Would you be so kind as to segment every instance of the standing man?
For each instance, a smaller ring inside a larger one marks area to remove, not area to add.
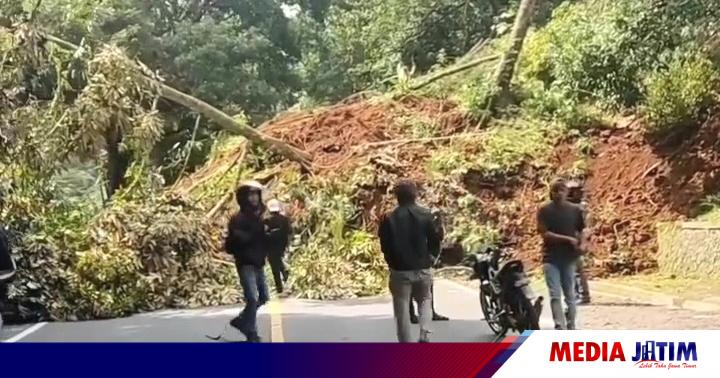
[[[398,341],[403,342],[412,342],[409,308],[412,296],[419,304],[420,331],[419,342],[429,342],[430,326],[432,314],[431,299],[433,252],[437,253],[440,247],[441,237],[433,223],[433,217],[430,211],[416,204],[417,192],[416,185],[410,180],[401,180],[394,190],[399,205],[394,211],[384,216],[379,227],[379,235],[382,251],[390,270],[390,281],[389,285],[393,300],[394,315],[396,322]]]
[[[236,191],[236,201],[241,209],[229,220],[226,247],[227,252],[233,255],[246,302],[245,307],[239,316],[231,320],[230,324],[244,334],[249,342],[260,342],[256,322],[258,308],[267,302],[269,298],[267,285],[265,281],[264,264],[267,256],[265,227],[263,221],[263,216],[265,208],[262,202],[262,185],[254,181],[250,181],[242,184]]]
[[[5,304],[8,299],[7,286],[14,276],[16,271],[16,266],[11,254],[11,247],[4,227],[0,224],[0,330],[3,324],[2,313],[5,309]]]
[[[580,276],[581,288],[581,298],[579,298],[579,304],[589,304],[591,301],[588,279],[586,268],[586,258],[588,251],[588,242],[587,234],[584,232],[583,237],[580,241],[580,250],[582,254],[577,258],[577,270]],[[583,187],[579,181],[571,181],[567,183],[568,189],[568,201],[579,206],[582,212],[586,228],[590,225],[589,220],[587,203],[584,199]]]
[[[544,240],[544,246],[543,267],[551,301],[551,308],[556,329],[575,329],[576,308],[575,283],[574,278],[582,233],[585,226],[582,212],[578,206],[566,201],[568,190],[566,183],[563,179],[556,179],[551,186],[550,195],[551,201],[540,208],[537,214],[538,231]],[[562,302],[563,293],[567,307],[567,313],[563,313]]]
[[[444,232],[442,222],[439,212],[432,212],[434,225],[440,239],[442,240],[444,236]],[[432,321],[447,321],[450,319],[448,317],[438,314],[435,309],[434,304],[434,284],[431,288],[432,300],[431,298],[432,316]],[[410,318],[412,324],[418,324],[419,320],[417,315],[415,312],[414,300],[410,300]],[[437,251],[431,251],[433,260],[435,266],[440,256],[441,248],[437,248]]]
[[[273,199],[268,202],[268,210],[271,214],[265,222],[268,232],[268,244],[269,262],[271,266],[277,293],[280,294],[284,292],[283,284],[287,282],[289,273],[284,261],[284,255],[289,244],[291,235],[291,222],[289,218],[283,214],[282,205],[279,200]]]

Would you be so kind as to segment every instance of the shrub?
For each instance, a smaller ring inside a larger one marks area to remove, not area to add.
[[[483,178],[492,181],[498,178],[510,176],[518,174],[525,163],[534,163],[542,160],[551,149],[556,129],[556,125],[539,122],[530,122],[520,119],[514,119],[512,125],[493,127],[481,136],[458,140],[455,144],[436,150],[429,160],[428,165],[429,170],[436,175],[462,175],[471,170]]]
[[[468,84],[465,85],[461,88],[459,97],[460,103],[463,109],[474,117],[478,119],[484,115],[487,109],[488,101],[493,93],[494,91],[491,71],[483,71]]]
[[[75,312],[81,318],[93,317],[108,318],[122,316],[135,312],[146,307],[148,297],[149,281],[141,275],[141,265],[139,260],[132,250],[120,248],[108,248],[106,249],[93,249],[80,255],[75,271],[70,280],[70,291],[77,294],[74,299]]]
[[[691,0],[680,2],[657,2],[634,0],[595,0],[597,1],[566,2],[557,7],[551,21],[545,26],[532,34],[525,45],[520,64],[520,74],[524,79],[533,78],[558,89],[568,97],[597,102],[605,107],[616,109],[635,105],[642,99],[641,80],[644,72],[655,70],[662,55],[696,39],[708,26],[717,21],[712,14],[706,11],[712,7],[706,0]]]
[[[454,144],[434,151],[428,162],[428,169],[433,176],[440,177],[447,175],[457,176],[465,174],[472,166],[472,153],[463,147],[465,145],[464,141],[458,141]]]
[[[714,88],[718,79],[718,73],[710,60],[697,53],[679,53],[674,55],[667,68],[662,70],[657,70],[649,74],[645,81],[645,89],[646,95],[645,108],[648,118],[651,123],[650,132],[657,134],[663,134],[671,131],[676,127],[681,127],[698,120],[701,112],[712,100]]]
[[[447,234],[446,239],[458,243],[462,246],[464,253],[476,253],[483,247],[495,245],[500,241],[500,235],[498,230],[487,224],[480,224],[474,218],[460,215],[453,218],[453,223],[451,227],[451,231]]]
[[[600,115],[598,110],[594,107],[582,104],[576,97],[560,88],[551,86],[546,91],[543,87],[542,83],[537,80],[531,80],[520,84],[522,85],[523,99],[521,105],[522,110],[527,117],[531,119],[541,119],[558,122],[567,127],[573,129],[581,129],[595,123]]]

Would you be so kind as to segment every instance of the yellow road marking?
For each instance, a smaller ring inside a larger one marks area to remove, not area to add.
[[[269,309],[271,321],[271,342],[276,343],[280,343],[284,342],[284,337],[282,323],[282,308],[280,300],[272,300],[269,304]]]

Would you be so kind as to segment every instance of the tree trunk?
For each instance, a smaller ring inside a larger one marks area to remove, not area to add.
[[[312,166],[312,156],[308,153],[292,146],[278,139],[267,136],[250,127],[238,123],[225,113],[205,102],[162,83],[149,77],[147,77],[148,83],[157,87],[161,96],[206,116],[224,129],[236,134],[240,134],[252,142],[270,149],[291,160],[299,163],[305,168],[310,170]],[[71,50],[78,50],[80,47],[72,43],[48,34],[42,34],[46,40],[54,43],[60,47]]]
[[[504,53],[493,79],[493,90],[487,101],[486,111],[477,127],[479,128],[485,126],[496,109],[506,106],[511,100],[510,86],[514,73],[516,64],[533,17],[537,3],[541,0],[521,0],[511,34],[512,43],[508,50]]]
[[[531,22],[538,0],[523,0],[520,4],[512,32],[512,45],[505,53],[498,67],[495,78],[495,86],[501,96],[506,95],[513,77],[515,67]]]
[[[156,82],[159,86],[160,95],[167,99],[189,108],[199,113],[204,115],[225,129],[236,134],[240,134],[252,142],[272,149],[289,159],[297,162],[307,168],[311,167],[312,156],[306,152],[296,148],[278,139],[267,136],[250,127],[240,124],[228,115],[209,104],[192,96],[186,94],[164,84]]]

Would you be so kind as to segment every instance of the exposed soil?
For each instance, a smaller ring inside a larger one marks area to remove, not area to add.
[[[590,210],[590,249],[592,261],[591,271],[596,275],[636,273],[656,266],[654,255],[657,249],[655,226],[657,222],[682,220],[693,216],[698,204],[709,194],[720,190],[720,159],[718,134],[720,130],[720,117],[716,117],[704,124],[697,133],[680,146],[655,148],[644,138],[639,120],[623,128],[602,131],[593,137],[594,150],[589,162],[589,174],[585,184]],[[546,197],[544,190],[530,189],[526,186],[515,192],[514,199],[522,205],[522,211],[512,216],[511,228],[507,232],[517,239],[520,256],[534,265],[540,262],[540,240],[535,231],[534,211]],[[554,171],[561,172],[577,158],[567,144],[561,144],[556,149]]]
[[[321,172],[329,173],[338,169],[350,169],[355,166],[356,160],[361,159],[373,151],[396,146],[395,144],[382,144],[382,142],[406,138],[397,123],[399,118],[406,115],[425,116],[433,120],[440,136],[451,134],[466,126],[467,118],[450,102],[409,96],[397,101],[370,100],[332,106],[313,113],[305,113],[274,121],[265,126],[263,130],[270,135],[284,140],[314,155],[313,165]]]
[[[591,272],[596,276],[611,274],[630,274],[653,268],[655,264],[656,238],[655,223],[682,219],[694,215],[693,211],[706,195],[720,190],[720,116],[709,120],[679,147],[656,148],[646,140],[642,131],[642,121],[629,119],[612,129],[598,130],[592,136],[593,150],[587,162],[589,171],[585,186],[589,202],[591,226]],[[401,123],[409,116],[429,118],[435,126],[435,136],[447,136],[465,129],[472,122],[451,102],[410,97],[397,101],[369,99],[340,104],[311,112],[286,115],[265,125],[262,131],[293,144],[313,154],[316,174],[330,176],[351,171],[362,165],[370,165],[386,179],[377,179],[373,187],[363,188],[356,199],[363,211],[362,221],[368,228],[377,223],[379,216],[392,206],[392,198],[386,194],[393,180],[398,177],[409,177],[428,184],[426,162],[432,151],[432,144],[396,142],[409,138]],[[496,223],[509,245],[513,245],[519,256],[533,268],[541,262],[541,241],[536,231],[535,211],[547,198],[547,181],[553,176],[567,172],[581,157],[572,139],[558,143],[547,167],[527,166],[522,175],[506,178],[501,182],[481,182],[470,171],[461,184],[433,181],[430,189],[422,194],[425,203],[452,210],[457,198],[469,192],[477,196],[483,204],[482,214],[478,214],[478,221]]]

